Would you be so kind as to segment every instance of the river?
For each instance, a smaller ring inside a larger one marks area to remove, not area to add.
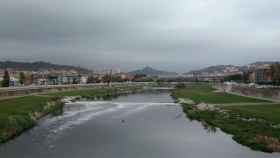
[[[207,130],[198,122],[189,120],[182,111],[180,105],[175,104],[168,93],[145,93],[118,97],[118,98],[111,101],[94,101],[90,102],[82,101],[65,105],[64,115],[46,118],[40,121],[36,127],[4,145],[0,146],[0,157],[3,158],[202,158],[206,157],[221,158],[279,158],[280,154],[275,153],[270,154],[254,151],[248,148],[238,144],[232,140],[231,136],[224,133],[218,130],[214,132]]]

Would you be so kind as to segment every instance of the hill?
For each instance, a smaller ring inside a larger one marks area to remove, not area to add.
[[[189,71],[190,72],[184,74],[201,74],[206,73],[210,74],[215,73],[222,73],[230,71],[241,71],[241,67],[232,65],[218,65],[214,66],[210,66],[202,69]]]
[[[43,62],[43,61],[28,63],[30,62],[25,62],[7,61],[0,61],[0,69],[13,69],[21,71],[31,71],[48,70],[75,70],[81,73],[89,73],[90,71],[90,70],[83,68],[74,66],[64,65],[53,64],[48,62]]]
[[[149,66],[146,67],[142,69],[137,70],[129,72],[129,74],[133,75],[142,74],[149,76],[166,76],[177,75],[177,73],[173,72],[169,72],[165,71],[157,70],[151,67],[147,67]]]
[[[233,72],[237,72],[239,71],[244,72],[248,71],[250,67],[255,67],[271,65],[272,64],[277,63],[277,61],[256,61],[258,62],[251,63],[247,65],[242,66],[228,65],[221,65],[211,66],[197,70],[193,70],[186,73],[185,73],[186,75],[191,74],[212,74],[216,73]]]

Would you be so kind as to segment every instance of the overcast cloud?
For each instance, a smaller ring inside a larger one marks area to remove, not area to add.
[[[280,60],[280,19],[280,1],[273,0],[170,0],[67,0],[0,0],[0,60],[36,61],[41,60],[64,64],[70,64],[92,68],[120,68],[125,71],[149,65],[161,69],[182,72],[206,66],[220,64],[234,64],[241,65],[260,60]]]

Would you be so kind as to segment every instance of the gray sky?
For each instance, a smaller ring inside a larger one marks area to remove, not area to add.
[[[260,60],[280,60],[280,1],[276,0],[160,0],[42,0],[0,0],[0,60],[36,61],[41,60],[57,63],[84,66],[88,68],[104,68],[119,67],[125,71],[149,65],[159,69],[181,72],[216,64],[234,64],[241,65]]]

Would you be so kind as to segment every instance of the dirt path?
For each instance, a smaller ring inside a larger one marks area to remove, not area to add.
[[[253,105],[251,106],[256,105],[279,105],[280,107],[280,104],[278,103],[272,102],[274,103],[264,103],[266,102],[260,103],[251,103],[245,102],[247,103],[234,103],[220,104],[210,104],[216,106],[222,106],[220,107],[225,106],[248,106]]]
[[[270,98],[258,97],[254,96],[244,95],[239,93],[233,92],[226,92],[229,94],[240,96],[246,97],[250,98],[259,99],[272,102],[276,103],[280,103],[280,100],[278,100]]]

